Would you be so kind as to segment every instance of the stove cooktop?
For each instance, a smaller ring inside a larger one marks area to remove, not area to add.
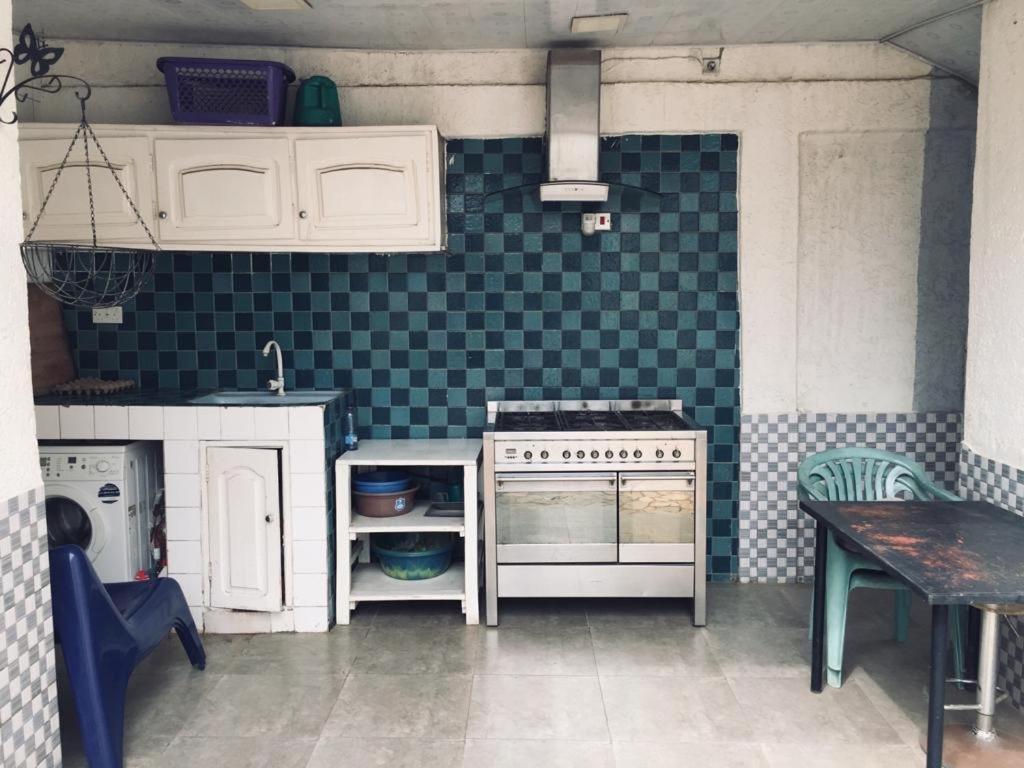
[[[607,411],[584,410],[560,411],[514,411],[498,413],[495,428],[499,432],[611,432],[634,431],[677,431],[691,428],[686,421],[673,411],[659,410]]]

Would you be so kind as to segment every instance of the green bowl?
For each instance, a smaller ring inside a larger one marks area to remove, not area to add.
[[[448,570],[451,564],[454,548],[454,541],[450,539],[441,545],[421,550],[395,549],[373,543],[371,547],[383,572],[390,577],[402,580],[419,580],[433,578],[442,574]]]

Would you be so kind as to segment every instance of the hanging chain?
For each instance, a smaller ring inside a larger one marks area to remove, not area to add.
[[[97,232],[96,228],[94,196],[92,183],[89,144],[91,138],[102,158],[103,164],[110,172],[117,186],[129,205],[135,217],[156,250],[160,249],[159,245],[138,208],[122,182],[116,170],[95,134],[85,115],[85,99],[80,98],[82,113],[81,121],[57,170],[26,237],[25,241],[31,241],[59,179],[67,164],[80,135],[82,138],[85,157],[85,167],[88,191],[91,232],[93,248],[97,248]]]
[[[62,173],[66,166],[76,142],[83,131],[83,126],[81,123],[77,129],[63,159],[59,165],[46,194],[43,199],[39,210],[34,219],[25,240],[30,241],[42,217],[44,211],[53,193],[57,183]]]
[[[96,136],[90,124],[84,119],[84,101],[83,104],[83,125],[88,135],[84,140],[87,145],[88,137],[91,137],[102,157],[104,164],[111,173],[115,182],[128,203],[137,220],[144,230],[155,249],[160,250],[159,245],[133,200],[127,191]]]
[[[88,136],[84,136],[83,141],[86,179],[87,183],[92,245],[94,249],[97,247],[97,239],[94,197],[91,172],[91,167]],[[85,111],[85,100],[80,100],[81,112],[81,118],[80,127],[87,126]]]

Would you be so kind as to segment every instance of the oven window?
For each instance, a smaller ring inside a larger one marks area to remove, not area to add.
[[[564,474],[523,473],[499,475],[496,480],[496,517],[498,562],[614,562],[617,556],[617,495],[614,474],[596,475],[592,473]]]
[[[693,491],[683,490],[643,490],[627,491],[623,490],[620,499],[621,543],[626,544],[672,544],[683,543],[692,544],[694,540],[694,513],[695,495]]]

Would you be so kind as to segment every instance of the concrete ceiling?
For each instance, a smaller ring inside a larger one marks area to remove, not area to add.
[[[888,41],[977,85],[979,79],[982,14],[982,5],[976,5],[960,12],[947,15],[892,37]]]
[[[564,44],[603,46],[694,45],[879,40],[913,25],[967,5],[969,0],[311,0],[313,9],[298,11],[256,12],[236,0],[14,0],[14,21],[17,29],[27,22],[51,38],[298,46],[377,49],[454,49],[543,48]],[[619,34],[581,37],[568,34],[571,16],[629,11],[629,20]]]

